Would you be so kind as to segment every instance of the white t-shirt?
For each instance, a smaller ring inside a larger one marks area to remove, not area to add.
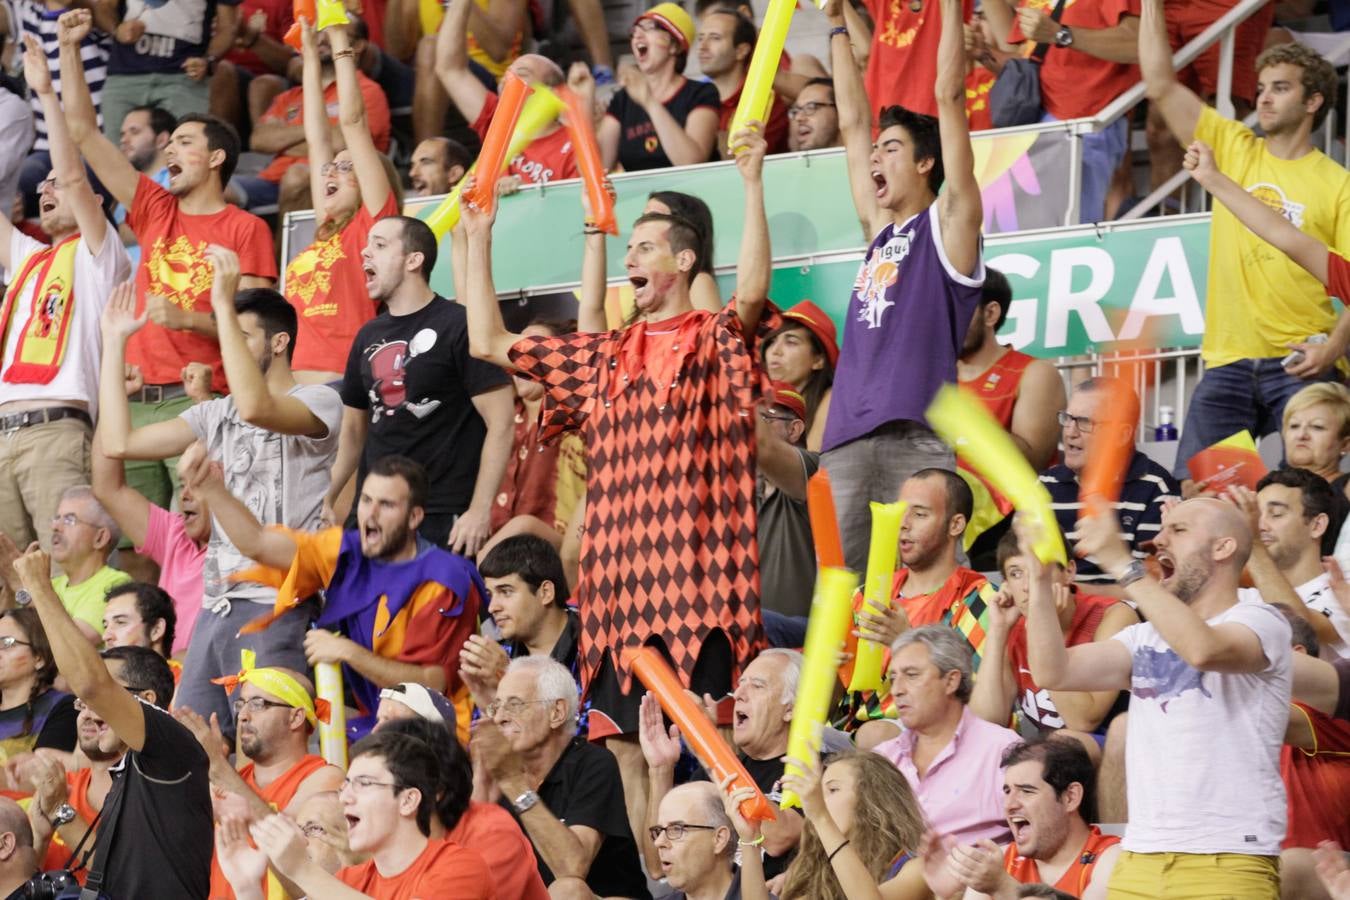
[[[129,259],[113,227],[109,224],[98,255],[91,254],[84,239],[78,240],[74,266],[74,314],[65,353],[59,371],[50,383],[9,383],[0,376],[0,404],[20,400],[83,401],[89,404],[91,415],[95,415],[101,354],[100,318],[114,285],[132,277]],[[28,321],[37,284],[35,273],[16,304],[4,344],[0,372],[7,372],[14,361],[20,330]],[[40,252],[48,246],[14,229],[10,243],[10,257],[15,269],[6,273],[6,281],[12,281],[19,273],[30,254]]]
[[[1321,658],[1331,661],[1342,658],[1350,658],[1350,644],[1346,644],[1350,636],[1350,618],[1337,601],[1330,587],[1330,578],[1325,572],[1294,588],[1305,605],[1311,610],[1327,617],[1336,631],[1341,637],[1341,642],[1335,644],[1321,643]],[[1265,602],[1257,588],[1241,588],[1238,599],[1242,602]]]
[[[1211,625],[1239,622],[1258,636],[1269,666],[1259,674],[1202,673],[1182,660],[1149,622],[1130,626],[1113,637],[1128,648],[1132,657],[1130,713],[1126,752],[1129,819],[1122,847],[1133,852],[1226,853],[1278,856],[1286,828],[1286,798],[1279,765],[1280,750],[1287,724],[1292,682],[1291,630],[1280,612],[1267,604],[1241,602],[1207,621]]]
[[[231,396],[194,405],[180,415],[206,447],[210,457],[223,463],[225,485],[263,525],[281,525],[303,531],[317,527],[340,432],[343,407],[337,391],[325,385],[297,385],[288,394],[301,400],[328,429],[323,438],[283,435],[247,424],[239,416]],[[256,583],[231,583],[228,577],[253,565],[253,561],[241,554],[217,523],[212,531],[203,568],[203,609],[217,609],[226,598],[273,604],[276,590]]]

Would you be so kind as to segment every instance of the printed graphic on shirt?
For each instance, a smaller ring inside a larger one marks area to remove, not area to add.
[[[858,321],[866,324],[869,329],[880,329],[885,311],[896,304],[886,299],[886,292],[898,280],[900,264],[909,254],[912,242],[910,234],[906,232],[895,236],[864,262],[853,287],[859,299]]]
[[[380,416],[392,416],[400,409],[405,409],[419,419],[423,419],[440,407],[440,400],[425,398],[413,401],[407,398],[406,367],[411,360],[433,348],[438,340],[434,329],[425,328],[416,333],[411,342],[392,341],[376,345],[366,351],[373,381],[369,392],[372,422],[377,421]]]
[[[145,33],[136,43],[136,52],[142,55],[168,57],[173,56],[172,38],[192,45],[202,41],[202,26],[205,18],[206,0],[127,0],[125,20],[139,20],[145,23]]]
[[[206,242],[196,245],[184,235],[179,234],[169,244],[164,237],[156,237],[144,262],[149,278],[147,292],[162,296],[171,303],[185,310],[193,309],[197,297],[209,294],[213,280],[213,269],[203,257]]]
[[[1047,729],[1062,729],[1066,725],[1052,699],[1049,690],[1041,689],[1033,693],[1029,688],[1024,691],[1023,699],[1020,705],[1023,715]],[[1023,678],[1029,680],[1031,676],[1029,669],[1023,666],[1018,666]]]
[[[340,232],[325,241],[312,244],[294,258],[287,268],[287,292],[290,298],[300,300],[305,308],[300,312],[304,317],[323,316],[337,315],[337,301],[332,299],[314,306],[310,306],[316,294],[328,297],[331,289],[332,266],[344,258]]]
[[[1269,207],[1282,215],[1296,227],[1302,228],[1304,219],[1305,204],[1297,203],[1287,198],[1283,190],[1277,185],[1263,182],[1253,185],[1247,189],[1251,195]]]
[[[1139,699],[1152,699],[1160,701],[1162,711],[1166,712],[1168,704],[1190,690],[1198,690],[1205,698],[1212,698],[1212,694],[1203,686],[1204,673],[1190,666],[1172,649],[1161,651],[1142,646],[1133,654],[1132,683],[1132,694]]]
[[[283,436],[257,428],[244,427],[236,412],[231,416],[239,426],[234,429],[233,452],[223,461],[226,468],[224,477],[232,492],[248,509],[257,520],[265,525],[283,523]],[[228,595],[230,587],[229,576],[251,566],[252,561],[238,550],[218,529],[213,529],[203,567],[204,588],[208,598]]]

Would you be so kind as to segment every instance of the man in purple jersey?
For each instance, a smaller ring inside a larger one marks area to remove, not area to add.
[[[822,460],[833,485],[847,566],[864,572],[870,531],[869,501],[894,502],[903,482],[921,468],[954,468],[954,455],[924,424],[924,413],[939,385],[956,380],[956,361],[979,298],[984,277],[980,240],[982,208],[964,106],[964,59],[960,0],[943,0],[935,93],[940,116],[935,119],[894,105],[881,110],[878,136],[873,144],[868,100],[845,31],[839,0],[830,0],[825,9],[833,25],[831,49],[837,109],[855,205],[871,243],[854,285],[824,438]]]

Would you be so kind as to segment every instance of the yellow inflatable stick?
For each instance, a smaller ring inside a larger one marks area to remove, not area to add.
[[[852,596],[858,582],[857,574],[848,569],[825,567],[818,574],[803,652],[804,657],[788,739],[787,755],[803,761],[815,758],[821,746],[821,733],[827,719],[837,680],[837,658],[852,622]],[[785,809],[800,805],[800,799],[790,791],[784,791],[780,806]],[[787,771],[796,772],[796,767],[789,765]]]
[[[348,25],[350,21],[342,0],[316,0],[315,7],[317,19],[315,25],[316,30],[320,31],[332,25]]]
[[[526,100],[522,109],[506,153],[503,169],[530,144],[541,131],[558,118],[566,104],[548,87],[542,84],[534,84],[532,93]],[[466,175],[425,219],[439,242],[458,224],[460,213],[460,201]],[[470,168],[470,174],[476,170],[476,164]]]
[[[766,122],[773,94],[772,87],[780,62],[786,36],[796,4],[796,0],[770,0],[747,72],[739,102],[728,130],[728,135],[734,135],[751,121]]]
[[[1034,471],[1009,436],[978,399],[949,384],[941,388],[927,411],[927,420],[936,433],[955,448],[957,454],[989,484],[1008,498],[1019,512],[1041,522],[1041,536],[1034,549],[1037,558],[1044,563],[1054,562],[1064,565],[1067,561],[1066,551],[1052,511],[1050,497]]]
[[[321,754],[328,763],[345,770],[347,763],[347,740],[345,726],[345,713],[343,680],[340,663],[320,663],[315,666],[315,689],[317,698],[328,701],[330,710],[328,721],[319,723],[319,731]]]
[[[897,559],[899,534],[907,506],[904,502],[885,504],[871,501],[872,526],[866,578],[864,584],[864,609],[875,614],[881,614],[888,608]],[[883,659],[887,648],[877,642],[859,639],[852,676],[848,688],[850,692],[881,690],[883,683]]]
[[[435,35],[438,31],[445,14],[444,6],[440,0],[419,0],[419,18],[422,28],[423,35]]]

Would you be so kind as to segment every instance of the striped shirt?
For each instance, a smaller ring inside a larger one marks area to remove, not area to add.
[[[70,8],[49,9],[41,0],[16,0],[22,32],[35,36],[41,43],[47,58],[54,90],[60,95],[61,89],[59,66],[59,45],[57,33],[57,18]],[[101,94],[107,71],[110,37],[98,29],[92,29],[81,45],[81,57],[86,78],[98,118],[98,126],[102,128],[101,105]],[[39,99],[35,93],[30,99],[37,135],[33,150],[47,150],[49,146],[46,125]]]
[[[1180,494],[1179,485],[1169,472],[1136,450],[1124,478],[1120,499],[1114,506],[1121,528],[1121,538],[1130,546],[1135,557],[1141,560],[1149,555],[1142,547],[1156,537],[1160,529],[1163,502]],[[1040,475],[1040,479],[1050,493],[1054,514],[1071,552],[1078,539],[1077,521],[1081,507],[1077,475],[1063,465],[1056,465]],[[1089,557],[1077,559],[1077,582],[1081,584],[1111,584],[1114,580]]]

